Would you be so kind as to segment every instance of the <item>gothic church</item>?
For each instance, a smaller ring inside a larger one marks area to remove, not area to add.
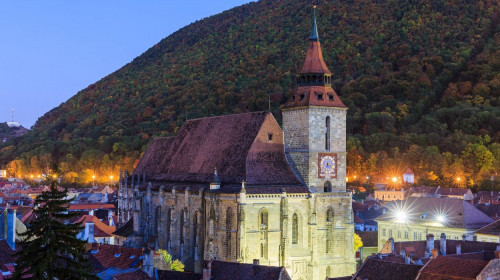
[[[331,86],[332,74],[324,62],[315,17],[304,63],[296,78],[296,93],[283,107],[283,131],[270,112],[258,112],[188,120],[175,137],[154,138],[132,174],[121,173],[118,208],[120,225],[124,228],[129,227],[131,233],[128,245],[136,247],[149,246],[166,249],[176,258],[185,263],[186,269],[201,272],[203,260],[215,259],[236,262],[252,263],[255,258],[263,265],[285,266],[293,280],[316,280],[354,274],[356,266],[353,247],[354,226],[351,205],[351,193],[346,191],[346,107]]]

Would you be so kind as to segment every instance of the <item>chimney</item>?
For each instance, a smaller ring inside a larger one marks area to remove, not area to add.
[[[467,236],[468,235],[464,234],[462,235],[462,239],[464,242],[468,240],[467,239],[466,240]]]
[[[215,169],[213,178],[210,183],[210,189],[213,190],[220,189],[221,183],[221,182],[218,175],[216,167]]]
[[[206,263],[206,267],[203,268],[203,278],[201,279],[206,280],[210,280],[211,278],[211,274],[212,260],[211,260]]]
[[[377,255],[379,259],[383,259],[383,257],[381,253],[378,253]]]
[[[6,231],[7,231],[5,235],[6,239],[7,242],[12,249],[15,250],[16,229],[16,210],[8,209],[7,212],[7,222]]]
[[[91,216],[94,216],[94,210],[93,209],[89,211],[89,215]]]
[[[442,255],[446,255],[446,235],[445,233],[441,233],[440,240],[440,250]]]
[[[461,244],[458,244],[456,247],[456,254],[459,255],[461,254]]]
[[[395,252],[394,251],[394,238],[392,237],[390,237],[388,241],[390,242],[391,246],[391,253]]]
[[[496,259],[500,259],[500,245],[497,245],[496,250],[494,253],[494,255]]]
[[[405,249],[402,249],[400,253],[401,257],[404,258],[405,258],[406,254],[406,253]]]
[[[411,259],[409,255],[407,254],[405,257],[405,264],[410,264],[411,263]]]
[[[94,238],[94,223],[92,222],[87,222],[85,225],[85,229],[84,240],[86,236],[86,238],[88,243],[96,243],[96,241]]]
[[[436,258],[438,255],[439,254],[437,249],[432,249],[432,258]]]
[[[253,265],[255,266],[259,265],[259,259],[253,259]]]
[[[113,212],[112,210],[108,210],[108,222],[109,226],[116,226],[114,225],[113,216]]]
[[[434,235],[432,234],[428,234],[427,237],[426,251],[429,253],[431,253],[434,248]]]

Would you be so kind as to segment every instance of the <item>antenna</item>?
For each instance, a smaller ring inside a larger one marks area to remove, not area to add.
[[[14,122],[14,108],[11,109],[12,113],[12,122]]]

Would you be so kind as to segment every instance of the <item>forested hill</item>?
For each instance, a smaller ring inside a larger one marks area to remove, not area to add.
[[[498,171],[500,127],[500,41],[498,13],[499,1],[441,0],[338,1],[318,1],[318,28],[326,63],[333,72],[335,89],[348,107],[348,156],[349,174],[385,175],[384,171],[411,167],[425,183],[434,184],[450,183],[460,173],[471,186]],[[0,166],[8,165],[9,170],[18,174],[47,172],[56,162],[66,181],[88,182],[94,172],[102,177],[123,168],[129,171],[153,136],[174,134],[186,119],[268,109],[268,97],[274,114],[280,122],[280,107],[292,92],[294,76],[303,61],[312,22],[312,6],[309,1],[291,0],[265,0],[238,7],[191,24],[167,37],[122,68],[83,90],[39,119],[30,133],[18,144],[4,143],[0,153]]]

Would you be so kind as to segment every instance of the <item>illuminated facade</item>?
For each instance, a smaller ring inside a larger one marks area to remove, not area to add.
[[[214,259],[250,263],[257,258],[262,265],[284,266],[293,280],[322,280],[326,278],[354,274],[356,266],[354,251],[354,227],[350,192],[346,192],[345,183],[346,151],[346,108],[331,86],[331,74],[323,60],[315,20],[304,64],[297,77],[296,95],[286,104],[283,114],[283,131],[270,112],[259,112],[190,120],[186,122],[175,137],[153,139],[131,177],[125,173],[120,176],[118,213],[122,228],[130,227],[128,245],[139,247],[148,244],[153,247],[167,249],[174,257],[183,261],[188,269],[200,272],[203,260]]]

